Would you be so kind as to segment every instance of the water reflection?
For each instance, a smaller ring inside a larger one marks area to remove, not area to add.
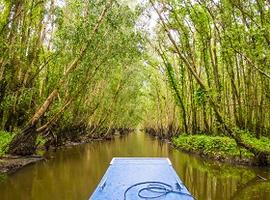
[[[47,161],[38,163],[27,167],[8,177],[8,179],[0,184],[0,199],[6,200],[21,199],[34,200],[63,199],[68,200],[87,199],[93,191],[107,168],[112,157],[120,156],[169,157],[178,174],[194,196],[198,199],[206,200],[235,199],[250,199],[267,200],[270,196],[270,181],[263,181],[255,176],[258,174],[270,180],[270,173],[269,169],[262,169],[239,167],[235,167],[231,165],[212,162],[201,159],[195,156],[186,154],[173,149],[167,144],[154,139],[142,133],[136,133],[123,137],[119,137],[112,141],[102,141],[75,147],[63,149],[48,153],[46,157],[54,157]]]

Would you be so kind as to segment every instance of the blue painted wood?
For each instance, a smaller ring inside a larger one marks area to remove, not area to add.
[[[171,164],[170,160],[167,158],[113,158],[108,169],[94,192],[90,198],[90,200],[124,200],[124,194],[126,190],[129,187],[137,183],[149,181],[154,181],[163,182],[172,186],[174,191],[179,191],[183,194],[176,193],[169,193],[161,197],[153,199],[156,200],[192,200],[193,198],[184,194],[188,194],[190,194],[186,187],[177,175]],[[138,196],[138,191],[143,188],[147,187],[147,183],[146,185],[141,185],[131,188],[127,193],[126,200],[138,200],[143,199]],[[149,196],[156,195],[155,193],[149,194],[145,190],[144,194]]]

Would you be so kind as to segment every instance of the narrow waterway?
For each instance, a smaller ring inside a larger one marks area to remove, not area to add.
[[[73,147],[58,150],[55,152],[47,152],[46,157],[51,158],[46,161],[37,163],[26,167],[11,175],[5,180],[0,183],[0,200],[51,200],[87,200],[103,175],[113,157],[139,156],[148,157],[169,157],[173,164],[173,166],[182,180],[193,195],[200,200],[214,200],[239,199],[244,200],[248,199],[257,200],[270,200],[270,181],[264,181],[256,176],[257,175],[270,179],[270,170],[257,168],[245,167],[238,167],[227,164],[208,161],[189,154],[183,153],[172,148],[167,143],[161,142],[143,133],[133,133],[126,136],[118,137],[111,141],[100,141]]]

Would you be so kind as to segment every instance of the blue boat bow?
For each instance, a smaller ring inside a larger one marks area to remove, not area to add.
[[[113,158],[108,169],[94,192],[90,198],[90,200],[139,200],[143,199],[166,200],[192,200],[194,199],[178,176],[173,168],[169,158]]]

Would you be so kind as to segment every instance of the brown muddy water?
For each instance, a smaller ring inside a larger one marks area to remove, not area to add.
[[[153,138],[141,132],[137,132],[121,137],[117,137],[111,141],[96,141],[92,143],[72,147],[46,153],[48,160],[33,164],[22,169],[13,174],[9,175],[6,179],[1,181],[0,186],[0,200],[87,200],[99,182],[113,157],[169,157],[172,162],[175,169],[179,176],[193,195],[199,200],[225,200],[229,199],[242,200],[270,200],[270,169],[234,166],[230,164],[220,163],[202,159],[196,156],[184,153],[174,149],[168,144]],[[258,175],[268,179],[263,181]]]

